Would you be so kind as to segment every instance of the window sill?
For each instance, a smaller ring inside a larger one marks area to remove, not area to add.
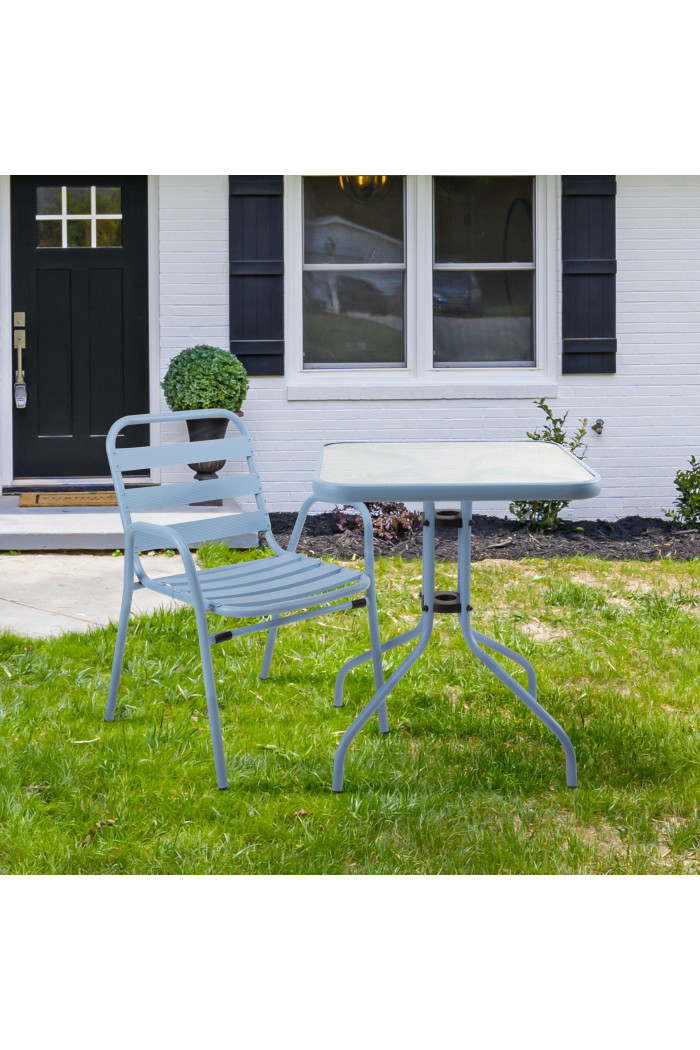
[[[517,378],[510,376],[499,381],[477,377],[470,381],[461,376],[448,383],[429,379],[420,380],[415,377],[402,381],[378,380],[325,382],[321,383],[307,379],[291,380],[287,385],[286,392],[288,401],[391,400],[420,400],[424,401],[450,399],[530,399],[534,397],[556,397],[558,393],[558,381],[543,375],[525,374]]]

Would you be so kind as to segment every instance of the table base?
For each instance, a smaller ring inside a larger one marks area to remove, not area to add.
[[[471,503],[464,501],[461,505],[461,525],[458,529],[458,619],[468,649],[559,739],[565,754],[567,787],[577,787],[576,755],[571,741],[560,725],[537,701],[536,673],[532,665],[526,658],[499,642],[473,629],[470,622],[471,546]],[[345,756],[351,742],[378,708],[384,713],[388,695],[424,652],[431,637],[436,609],[435,574],[435,537],[436,511],[434,502],[425,502],[423,533],[423,582],[421,619],[416,627],[381,645],[382,654],[418,638],[416,645],[347,729],[338,746],[335,758],[332,790],[339,794],[343,788]],[[370,651],[348,661],[339,671],[335,685],[334,705],[342,708],[344,680],[349,672],[373,658]],[[527,672],[527,690],[499,665],[481,646],[486,647],[518,664]]]

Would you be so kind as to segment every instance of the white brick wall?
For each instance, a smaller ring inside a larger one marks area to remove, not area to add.
[[[159,303],[160,359],[159,382],[163,379],[171,357],[186,347],[200,343],[229,348],[228,285],[228,176],[159,176],[159,254],[160,288]],[[182,432],[182,438],[186,439],[185,427],[174,427],[164,435]],[[177,475],[164,470],[162,477],[164,481]],[[161,389],[161,410],[168,410]]]
[[[228,181],[226,176],[159,176],[160,322],[161,380],[172,356],[184,347],[198,343],[206,343],[228,349]]]

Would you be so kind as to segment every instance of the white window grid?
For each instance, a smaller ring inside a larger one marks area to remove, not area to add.
[[[76,214],[67,214],[67,186],[61,186],[61,214],[36,214],[36,221],[61,221],[61,248],[73,247],[68,245],[67,232],[67,222],[75,220],[90,220],[91,226],[91,248],[103,247],[97,244],[97,220],[111,220],[124,218],[122,213],[97,213],[96,206],[96,186],[90,186],[91,201],[90,206],[90,213]]]

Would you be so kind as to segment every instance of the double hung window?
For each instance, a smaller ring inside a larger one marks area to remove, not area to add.
[[[545,176],[310,176],[289,180],[290,238],[292,249],[288,259],[302,279],[294,286],[291,311],[297,374],[321,370],[338,372],[341,383],[389,369],[396,382],[406,382],[412,374],[435,384],[461,372],[465,384],[487,370],[494,376],[509,369],[542,371],[552,334],[552,306],[556,297],[555,250],[556,181]]]

